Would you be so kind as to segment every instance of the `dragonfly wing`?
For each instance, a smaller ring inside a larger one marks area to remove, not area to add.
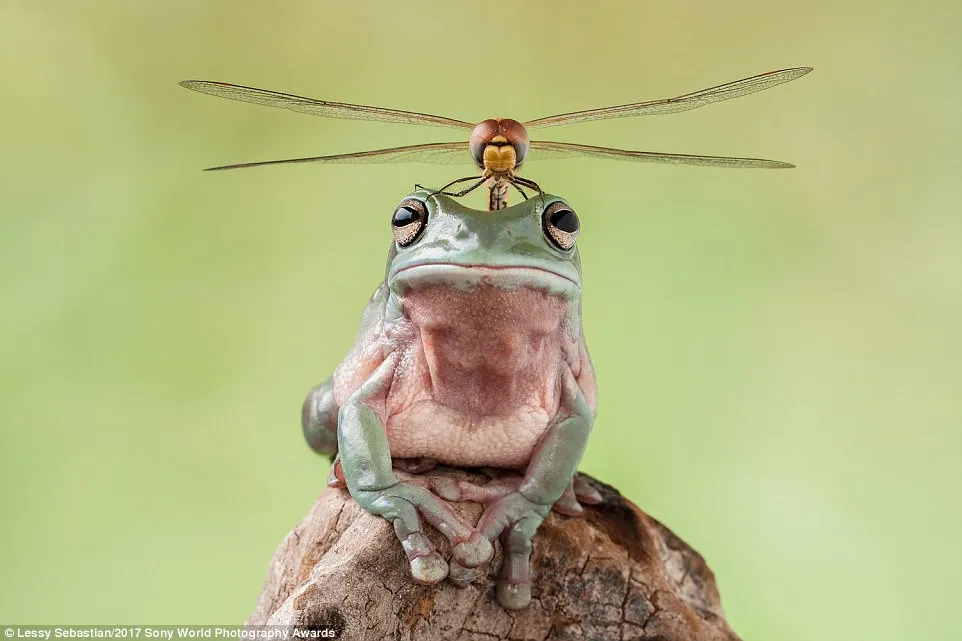
[[[267,90],[213,81],[185,80],[179,85],[195,91],[238,101],[281,108],[313,115],[335,118],[403,123],[441,126],[465,129],[473,129],[473,124],[440,116],[392,109],[326,101]]]
[[[204,171],[223,170],[283,164],[314,163],[378,163],[415,162],[445,164],[463,164],[471,161],[465,142],[448,142],[446,143],[432,143],[334,155],[275,160],[235,164],[208,168]]]
[[[813,70],[809,66],[775,71],[739,80],[714,87],[671,98],[567,113],[541,118],[523,123],[526,128],[544,127],[595,120],[645,115],[675,113],[700,107],[712,103],[727,100],[767,89],[798,78]]]
[[[670,164],[738,168],[794,168],[792,164],[786,162],[755,158],[727,157],[636,151],[560,142],[540,141],[531,141],[530,146],[532,152],[526,162],[532,160],[583,157],[594,157],[624,160]]]

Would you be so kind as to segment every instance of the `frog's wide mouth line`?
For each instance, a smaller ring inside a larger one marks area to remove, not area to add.
[[[466,286],[491,285],[510,288],[530,287],[549,290],[553,293],[569,293],[573,290],[580,292],[581,286],[571,278],[555,271],[532,265],[502,265],[464,264],[449,262],[432,262],[412,265],[401,268],[390,277],[392,281],[403,280],[405,285],[412,286],[442,282]]]

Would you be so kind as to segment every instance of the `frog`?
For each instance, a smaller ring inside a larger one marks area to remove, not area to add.
[[[362,508],[389,521],[407,557],[414,582],[431,585],[446,579],[462,587],[476,579],[479,567],[492,559],[495,540],[502,544],[503,560],[496,588],[497,601],[507,610],[523,609],[531,600],[530,560],[534,535],[551,510],[574,517],[584,513],[583,504],[599,504],[602,495],[577,471],[595,420],[597,394],[595,374],[582,331],[582,268],[577,244],[581,220],[564,199],[546,193],[497,211],[474,210],[441,193],[419,188],[402,199],[391,215],[392,236],[384,277],[363,310],[355,342],[333,374],[310,390],[302,406],[302,433],[313,451],[332,457],[328,486],[345,488]],[[412,482],[410,474],[421,474],[437,465],[506,471],[486,485],[439,479],[426,486]],[[467,499],[485,504],[479,521],[474,527],[456,514],[451,504]],[[428,539],[425,522],[436,529],[450,542],[451,556],[446,561]]]

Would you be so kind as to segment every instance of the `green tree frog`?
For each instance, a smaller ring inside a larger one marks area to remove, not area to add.
[[[581,326],[581,268],[577,244],[580,227],[578,216],[563,199],[546,194],[498,211],[475,211],[443,195],[419,189],[402,200],[390,219],[393,235],[384,281],[378,286],[363,312],[355,344],[331,377],[311,390],[303,406],[302,423],[306,441],[319,453],[336,455],[329,485],[345,487],[363,508],[392,522],[416,581],[430,585],[446,578],[462,586],[474,579],[477,567],[493,557],[492,541],[500,538],[505,555],[496,595],[507,609],[523,608],[530,600],[531,584],[529,562],[533,535],[552,508],[568,515],[582,514],[582,503],[598,503],[601,495],[575,474],[595,418],[596,382]],[[475,486],[460,482],[428,488],[398,479],[395,468],[419,473],[437,464],[515,470],[491,485]],[[476,527],[464,522],[449,506],[458,499],[484,502],[485,509]],[[427,522],[449,539],[453,552],[449,563],[437,552],[423,532]]]

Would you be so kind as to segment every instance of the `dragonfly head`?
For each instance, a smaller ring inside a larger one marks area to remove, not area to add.
[[[526,129],[520,122],[510,119],[488,119],[479,123],[473,130],[469,145],[472,157],[479,168],[494,173],[503,173],[512,171],[520,166],[526,157],[529,146],[529,139]]]

